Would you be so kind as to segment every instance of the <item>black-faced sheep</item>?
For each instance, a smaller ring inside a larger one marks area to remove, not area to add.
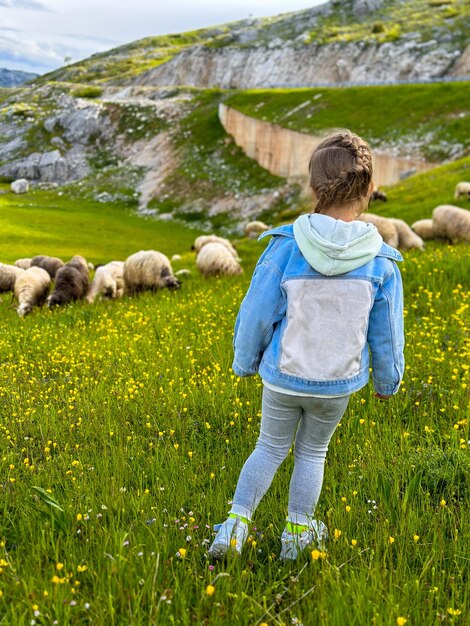
[[[32,258],[31,262],[31,266],[36,266],[46,270],[52,279],[54,279],[58,270],[59,269],[64,266],[64,262],[60,258],[47,256],[48,255],[39,255]]]
[[[125,262],[123,271],[124,279],[124,289],[126,294],[133,295],[142,291],[156,291],[165,287],[174,290],[179,288],[181,283],[174,275],[169,259],[163,254],[157,251],[150,250],[148,251],[140,251],[128,257]]]
[[[458,200],[461,196],[467,199],[470,199],[470,182],[459,182],[456,186],[454,194],[454,199]]]
[[[238,257],[231,252],[224,244],[209,242],[200,249],[196,259],[196,265],[199,271],[205,276],[224,276],[239,275],[243,271],[238,261]]]
[[[451,205],[440,205],[433,210],[433,230],[436,237],[448,239],[453,242],[461,241],[470,242],[470,211]]]
[[[49,289],[51,283],[51,279],[47,271],[39,267],[32,267],[25,270],[16,280],[14,288],[14,292],[19,304],[17,311],[21,317],[31,312],[34,306],[42,306],[46,299]]]
[[[398,248],[402,250],[407,250],[415,248],[424,249],[424,243],[422,238],[412,230],[408,224],[403,220],[395,218],[388,218],[395,226],[398,233]]]
[[[198,254],[202,247],[209,243],[218,243],[226,247],[232,254],[236,258],[238,258],[236,250],[228,239],[214,235],[204,235],[196,238],[192,248]]]
[[[122,297],[124,290],[124,275],[123,277],[124,262],[118,261],[113,261],[105,265],[99,266],[96,270],[95,275],[91,284],[86,298],[89,303],[93,303],[99,294],[104,298],[108,298],[112,299]]]
[[[5,293],[14,290],[14,286],[16,281],[19,276],[25,272],[25,270],[13,265],[3,264],[5,263],[0,263],[0,293]]]
[[[81,255],[76,255],[67,263],[58,269],[55,279],[55,287],[54,291],[47,300],[48,305],[51,309],[53,306],[66,304],[72,301],[84,298],[88,290],[89,282],[89,274],[86,260]]]
[[[433,223],[432,219],[422,219],[414,222],[411,226],[412,230],[420,237],[424,240],[431,240],[435,238],[433,227]]]
[[[270,229],[270,227],[263,222],[258,220],[254,221],[251,221],[246,224],[244,229],[244,233],[246,237],[253,239],[257,238],[260,234]]]
[[[372,193],[369,202],[373,202],[377,200],[380,200],[384,202],[387,202],[387,197],[386,193],[379,190],[380,189],[375,188]]]
[[[359,216],[358,219],[367,223],[371,223],[377,228],[385,243],[395,248],[398,248],[399,242],[398,232],[396,226],[389,219],[366,212]]]
[[[30,258],[23,258],[15,261],[14,265],[22,269],[27,269],[31,267],[31,263],[32,259]]]

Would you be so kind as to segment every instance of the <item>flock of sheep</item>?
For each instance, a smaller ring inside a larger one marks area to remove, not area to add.
[[[92,304],[98,296],[111,299],[122,297],[124,294],[133,295],[146,290],[155,291],[165,288],[176,290],[181,286],[177,274],[185,274],[189,270],[182,270],[174,274],[170,261],[163,253],[153,250],[134,253],[124,261],[114,261],[96,267],[93,279],[90,284],[89,271],[94,267],[78,254],[65,264],[60,258],[41,255],[31,258],[19,259],[12,265],[0,263],[0,293],[13,292],[18,303],[17,310],[20,317],[30,313],[35,306],[42,306],[45,302],[50,308],[78,300],[85,299]],[[197,237],[192,248],[196,251],[196,267],[205,276],[228,275],[239,275],[242,270],[237,252],[227,239],[213,235]],[[177,260],[182,257],[175,255],[172,260]],[[54,290],[49,294],[53,280]],[[254,230],[259,227],[255,223]]]
[[[33,258],[17,260],[14,265],[0,264],[0,293],[12,291],[18,302],[17,311],[20,317],[30,313],[34,306],[42,306],[45,302],[50,308],[77,300],[85,299],[92,304],[98,296],[113,299],[147,290],[156,291],[163,288],[174,290],[180,287],[179,275],[183,275],[189,271],[184,269],[174,273],[169,259],[161,252],[151,250],[134,253],[124,261],[113,261],[95,268],[78,254],[65,264],[60,258],[41,255]],[[375,224],[385,243],[404,250],[424,247],[424,240],[436,238],[452,241],[470,241],[470,211],[450,205],[440,205],[434,209],[432,219],[420,220],[409,226],[401,219],[381,217],[367,212],[360,216],[360,220]],[[229,240],[215,235],[205,235],[197,237],[192,248],[196,253],[196,266],[203,276],[235,276],[243,272],[237,252]],[[270,228],[260,220],[247,223],[244,236],[252,238]],[[470,183],[459,183],[454,194],[457,199],[463,195],[470,199]],[[89,269],[95,269],[93,280],[89,281]],[[180,255],[174,255],[171,260],[180,260]],[[53,280],[54,290],[49,294]]]
[[[402,219],[381,217],[369,212],[362,215],[357,219],[374,224],[385,242],[393,247],[405,250],[414,248],[423,249],[425,240],[438,239],[454,243],[459,241],[470,242],[470,211],[451,205],[440,205],[434,209],[432,218],[419,220],[408,226]],[[456,186],[454,193],[455,200],[462,198],[470,201],[470,182],[459,182]],[[375,188],[371,200],[378,200],[387,201],[387,195]]]

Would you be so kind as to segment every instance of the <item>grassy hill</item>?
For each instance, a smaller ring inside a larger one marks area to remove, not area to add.
[[[0,244],[0,258],[2,262],[12,263],[18,258],[46,254],[67,259],[78,252],[94,263],[104,263],[114,259],[121,260],[140,249],[156,249],[170,256],[188,252],[199,231],[171,222],[158,221],[137,217],[125,204],[113,203],[101,203],[76,197],[69,193],[58,195],[57,191],[44,191],[36,190],[25,195],[5,194],[0,196],[0,229],[2,233]],[[7,191],[7,185],[0,185],[0,189]]]
[[[372,147],[385,149],[389,146],[403,146],[403,151],[416,151],[431,162],[452,158],[452,150],[461,155],[470,154],[470,82],[447,83],[288,90],[253,90],[236,93],[224,102],[251,117],[268,121],[293,130],[314,134],[320,134],[335,127],[347,127],[366,138]]]

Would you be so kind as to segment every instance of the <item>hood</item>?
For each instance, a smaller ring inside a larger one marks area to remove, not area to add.
[[[358,220],[347,222],[321,214],[301,215],[294,223],[294,236],[302,254],[313,269],[327,276],[332,276],[347,273],[367,263],[375,257],[381,248],[383,240],[375,226]]]

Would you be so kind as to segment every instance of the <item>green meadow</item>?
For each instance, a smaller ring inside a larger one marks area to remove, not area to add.
[[[166,624],[311,625],[465,624],[469,603],[469,423],[469,246],[430,242],[424,251],[407,252],[402,266],[406,315],[406,373],[400,392],[386,403],[377,400],[370,385],[354,395],[331,444],[317,516],[327,523],[330,535],[325,552],[307,550],[295,563],[280,563],[279,554],[293,454],[288,455],[254,518],[250,539],[241,557],[213,564],[206,557],[213,524],[224,520],[242,464],[254,446],[259,428],[261,384],[259,378],[238,379],[230,370],[234,318],[264,244],[242,239],[237,246],[245,269],[243,277],[206,280],[196,274],[190,245],[197,233],[180,225],[136,218],[123,206],[69,200],[69,196],[39,191],[24,196],[0,195],[1,261],[42,252],[65,257],[80,252],[96,263],[150,247],[184,256],[174,267],[193,270],[176,293],[163,292],[90,305],[79,302],[57,310],[40,309],[20,320],[6,295],[0,305],[0,623],[8,625],[52,624],[141,625]],[[416,204],[411,219],[429,216]],[[437,192],[431,179],[427,200]]]
[[[139,249],[156,249],[168,255],[183,254],[189,250],[198,232],[178,224],[138,217],[127,203],[105,203],[74,197],[73,192],[68,191],[60,195],[55,191],[34,190],[25,195],[16,195],[9,192],[9,185],[0,185],[0,189],[6,193],[0,195],[0,260],[5,263],[12,263],[18,258],[44,254],[68,259],[75,254],[80,253],[95,264],[108,262],[112,260],[123,260]]]
[[[178,219],[170,222],[135,216],[134,186],[116,170],[106,151],[94,153],[96,172],[82,184],[16,196],[0,183],[0,262],[46,253],[66,259],[79,252],[95,264],[121,259],[142,248],[183,255],[173,269],[189,268],[180,290],[88,304],[80,302],[51,311],[43,308],[20,320],[9,293],[0,301],[0,624],[8,626],[49,625],[147,626],[172,624],[265,626],[462,625],[468,623],[470,534],[468,524],[470,468],[469,446],[470,246],[428,242],[424,251],[407,251],[401,267],[405,289],[406,371],[400,391],[386,403],[376,399],[370,385],[355,394],[330,446],[323,491],[316,515],[328,525],[330,538],[324,550],[309,549],[293,564],[278,560],[294,454],[281,466],[252,523],[250,538],[241,556],[212,564],[207,557],[214,523],[224,521],[241,467],[256,443],[260,419],[261,382],[258,377],[238,379],[231,370],[233,325],[256,262],[266,244],[240,239],[236,243],[245,273],[240,277],[205,279],[197,274],[191,245],[200,231],[188,227],[207,221],[207,206],[223,192],[248,194],[280,189],[284,181],[262,170],[227,139],[216,115],[221,100],[249,114],[305,132],[347,125],[378,145],[387,139],[406,142],[432,133],[426,155],[437,159],[456,142],[468,154],[468,87],[465,83],[344,90],[334,89],[228,93],[211,90],[199,92],[174,139],[182,161],[168,181],[169,199],[153,205],[161,212],[174,211]],[[370,211],[411,221],[430,217],[436,204],[452,204],[456,182],[469,179],[470,157],[466,156],[387,188],[388,203],[373,203]],[[153,60],[137,42],[135,66],[123,56],[117,68],[127,76],[193,42],[195,34],[186,34],[187,39],[161,38]],[[290,221],[312,204],[297,193],[261,216],[268,222]],[[76,81],[101,76],[106,56],[95,55],[91,63],[68,67]],[[101,203],[91,199],[96,191],[123,192],[122,201]],[[206,201],[199,212],[188,213],[184,205],[194,199]],[[80,95],[99,98],[101,86],[86,85]],[[122,124],[131,126],[136,115],[131,109],[123,112]],[[220,215],[211,221],[214,228],[232,225]],[[149,132],[158,132],[158,119],[149,121]],[[468,209],[470,201],[461,199],[457,204]]]

